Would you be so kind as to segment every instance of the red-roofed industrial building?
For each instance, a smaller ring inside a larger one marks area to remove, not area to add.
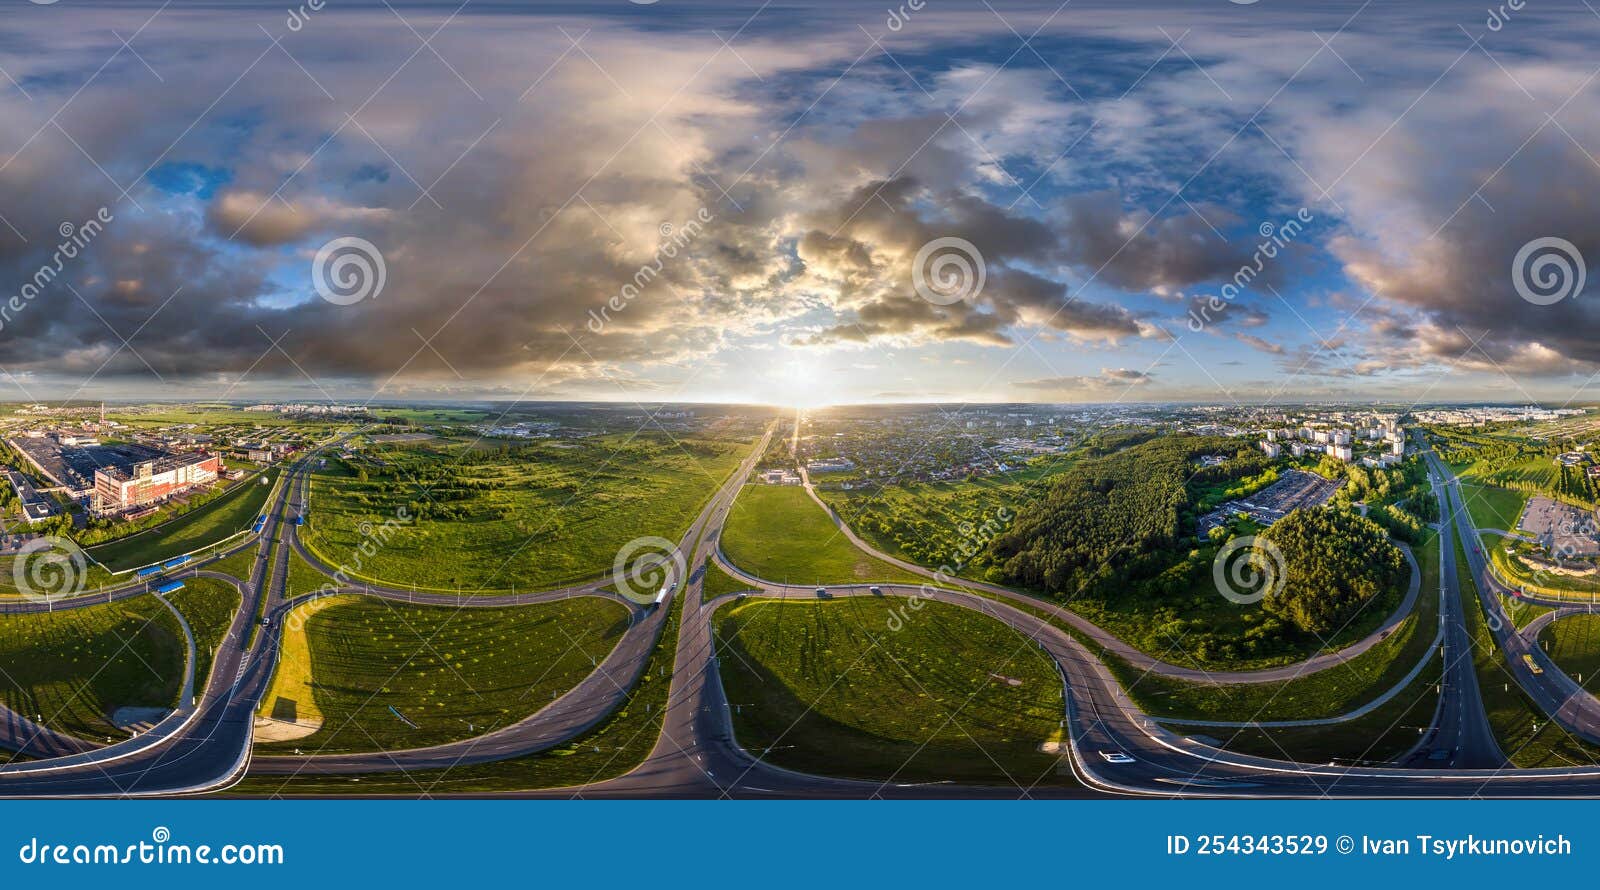
[[[218,477],[221,465],[219,456],[203,453],[186,453],[170,455],[137,463],[130,468],[110,467],[98,469],[95,473],[95,483],[92,508],[97,515],[114,515],[161,501],[197,486],[214,482]]]

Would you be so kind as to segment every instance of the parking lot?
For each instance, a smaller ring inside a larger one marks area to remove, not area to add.
[[[1199,535],[1204,538],[1212,528],[1225,524],[1241,513],[1264,525],[1271,525],[1295,509],[1321,506],[1329,500],[1343,483],[1301,470],[1287,470],[1275,483],[1249,497],[1228,502],[1199,520]]]
[[[1530,497],[1519,521],[1519,528],[1526,534],[1537,539],[1552,555],[1562,558],[1600,556],[1600,537],[1597,537],[1596,519],[1588,511],[1541,496]]]

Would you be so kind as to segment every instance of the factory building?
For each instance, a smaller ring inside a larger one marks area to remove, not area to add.
[[[127,468],[113,466],[96,470],[92,509],[99,516],[113,515],[162,501],[172,496],[217,480],[220,468],[220,457],[205,453],[169,454],[159,458],[139,462]]]

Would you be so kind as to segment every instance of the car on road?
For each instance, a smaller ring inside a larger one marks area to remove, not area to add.
[[[882,591],[880,587],[876,586],[871,586],[868,591],[873,595],[882,595]]]
[[[1135,759],[1125,753],[1118,751],[1100,751],[1099,754],[1106,762],[1116,764],[1125,764],[1134,763]]]

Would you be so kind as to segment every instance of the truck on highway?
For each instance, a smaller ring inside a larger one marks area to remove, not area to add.
[[[1541,667],[1536,663],[1531,654],[1525,654],[1521,657],[1529,669],[1534,675],[1542,675],[1543,671]]]

